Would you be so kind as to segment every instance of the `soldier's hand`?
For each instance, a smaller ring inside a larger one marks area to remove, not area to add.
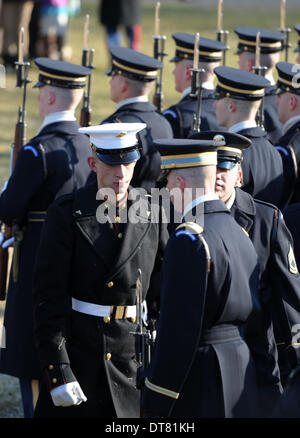
[[[50,391],[53,402],[55,406],[61,406],[65,407],[74,405],[78,405],[83,402],[87,401],[87,398],[83,392],[78,382],[74,380],[74,382],[67,383],[59,386]]]

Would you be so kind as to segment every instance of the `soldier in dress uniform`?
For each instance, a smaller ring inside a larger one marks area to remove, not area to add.
[[[91,73],[90,69],[61,61],[38,57],[35,62],[39,69],[39,78],[35,86],[39,91],[39,111],[43,122],[36,136],[29,141],[19,152],[14,170],[0,198],[0,217],[3,222],[13,227],[15,234],[13,267],[11,272],[4,318],[4,324],[6,332],[6,348],[0,349],[0,372],[20,378],[25,418],[33,415],[31,383],[42,376],[34,343],[32,321],[32,283],[35,258],[46,211],[49,205],[57,196],[72,192],[85,184],[89,174],[88,158],[90,154],[89,142],[85,135],[78,133],[79,126],[76,121],[75,110],[82,97],[87,75]]]
[[[216,147],[225,146],[225,141],[172,139],[156,141],[156,145],[162,156],[162,168],[169,171],[167,187],[171,195],[176,197],[174,190],[182,195],[183,220],[169,240],[164,256],[162,271],[161,308],[153,356],[145,380],[145,386],[142,396],[142,409],[146,417],[156,416],[182,418],[217,417],[252,417],[259,416],[257,380],[254,361],[242,334],[246,322],[251,320],[253,335],[259,333],[261,325],[261,310],[258,294],[258,271],[257,256],[249,237],[236,222],[223,202],[219,200],[215,190],[217,156]]]
[[[192,72],[195,40],[195,35],[184,33],[176,33],[172,35],[175,42],[176,48],[175,55],[170,61],[175,63],[173,72],[175,83],[175,88],[177,92],[182,93],[180,101],[174,105],[165,110],[163,114],[171,124],[175,138],[188,138],[193,126],[194,114],[197,114],[198,99],[197,95],[191,95]],[[221,42],[202,37],[199,37],[199,69],[204,69],[205,73],[203,77],[202,88],[203,88],[201,102],[201,119],[200,130],[214,130],[219,129],[219,127],[213,106],[214,98],[214,83],[215,77],[214,72],[214,68],[219,66],[223,53],[228,47]]]
[[[299,38],[298,42],[297,46],[294,51],[296,53],[297,53],[296,63],[300,64],[300,40]],[[298,35],[300,39],[300,24],[296,24],[294,27],[294,28],[298,34]]]
[[[268,135],[269,140],[274,144],[279,139],[282,134],[282,125],[278,117],[278,113],[276,103],[276,85],[273,75],[275,71],[275,66],[280,60],[280,56],[282,51],[285,37],[284,33],[256,27],[240,26],[235,29],[235,33],[239,36],[237,53],[239,56],[239,66],[241,70],[252,72],[254,67],[258,64],[266,70],[261,73],[271,82],[265,89],[265,96],[263,101],[264,127]],[[259,31],[260,35],[260,60],[256,60],[256,38]]]
[[[136,163],[140,156],[136,134],[146,127],[140,123],[115,123],[79,129],[86,134],[90,136],[93,155],[89,160],[90,166],[96,174],[97,182],[89,184],[75,193],[62,197],[49,207],[40,246],[35,275],[34,308],[35,332],[38,350],[44,377],[34,417],[72,417],[131,418],[140,416],[140,391],[135,387],[138,366],[135,340],[137,308],[136,284],[139,277],[144,300],[154,277],[159,271],[159,265],[168,236],[165,226],[160,224],[154,210],[149,210],[149,196],[145,190],[134,189],[137,194],[133,195],[129,187]],[[145,208],[135,208],[134,201],[138,198]]]
[[[285,62],[280,62],[275,66],[278,72],[277,89],[277,102],[279,118],[283,124],[283,134],[276,144],[276,148],[278,149],[282,156],[284,167],[286,185],[285,190],[285,197],[286,205],[300,201],[300,187],[299,174],[300,152],[300,90],[298,80],[300,75],[299,65]]]
[[[256,119],[256,114],[260,104],[264,96],[264,89],[269,85],[269,81],[260,75],[229,67],[216,67],[215,72],[218,79],[218,83],[216,89],[216,113],[219,124],[225,127],[228,131],[238,133],[250,139],[252,143],[250,147],[245,150],[242,163],[243,179],[243,184],[242,188],[256,198],[273,204],[280,207],[283,196],[284,183],[282,159],[279,153],[269,141],[266,132],[261,128],[257,126]]]
[[[160,158],[159,154],[153,145],[153,141],[157,138],[173,138],[172,129],[168,121],[158,112],[156,108],[149,100],[149,94],[153,87],[159,69],[164,66],[161,62],[153,58],[129,48],[121,47],[115,47],[111,49],[112,63],[112,67],[106,74],[111,77],[110,84],[110,94],[111,100],[117,104],[115,112],[101,123],[123,122],[146,123],[147,127],[138,134],[139,143],[141,150],[141,157],[136,166],[131,184],[135,187],[142,187],[149,191],[155,184],[160,172]]]
[[[218,137],[213,133],[209,136],[213,138],[225,138],[226,147],[218,149],[218,163],[217,168],[216,191],[221,199],[231,211],[235,219],[246,231],[252,241],[260,261],[260,287],[262,300],[265,311],[265,321],[268,332],[269,348],[266,362],[264,367],[260,367],[259,372],[263,371],[261,378],[267,389],[266,398],[260,399],[265,412],[271,414],[276,400],[276,392],[281,380],[284,385],[291,370],[300,364],[300,351],[294,347],[292,340],[294,325],[300,322],[300,278],[295,260],[293,248],[293,239],[284,221],[280,210],[271,204],[255,199],[249,194],[239,188],[242,178],[241,164],[243,155],[251,143],[247,138],[235,133],[220,132]],[[257,352],[264,351],[255,339],[253,347]],[[208,133],[197,133],[197,138],[207,137]],[[280,377],[278,372],[277,359],[277,350],[279,355]],[[273,326],[277,343],[277,348],[274,341]]]

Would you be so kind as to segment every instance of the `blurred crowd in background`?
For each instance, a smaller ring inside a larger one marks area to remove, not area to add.
[[[0,35],[1,61],[8,73],[14,71],[18,55],[19,29],[24,27],[24,46],[23,50],[24,58],[29,60],[39,56],[68,61],[71,61],[71,48],[67,45],[68,28],[72,17],[80,13],[81,9],[81,0],[0,0]],[[125,45],[136,50],[140,50],[142,37],[141,16],[141,0],[99,0],[99,21],[104,28],[107,38],[107,44],[109,48],[123,43],[122,39],[123,31],[126,37]]]

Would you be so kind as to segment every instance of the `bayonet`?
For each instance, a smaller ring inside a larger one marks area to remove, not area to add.
[[[88,47],[89,43],[89,35],[90,31],[89,28],[89,24],[90,18],[88,13],[85,20],[83,38],[84,44],[83,42],[82,57],[82,66],[86,67],[90,69],[94,69],[93,61],[94,53],[94,49]],[[91,73],[88,77],[87,90],[84,91],[83,104],[81,111],[80,120],[80,126],[85,127],[91,125],[90,116],[91,118]]]
[[[154,41],[154,58],[157,59],[163,63],[163,59],[167,54],[165,51],[166,36],[160,34],[160,2],[157,1],[155,9],[155,23],[153,39]],[[153,103],[159,111],[162,111],[163,103],[163,92],[162,88],[163,84],[162,80],[163,76],[163,68],[161,68],[158,73],[158,76],[156,80],[155,91],[153,98]]]
[[[227,49],[229,49],[227,43],[229,31],[223,29],[223,0],[219,0],[218,2],[217,23],[217,32],[216,30],[217,36],[217,40],[222,43],[226,45]],[[223,55],[222,53],[223,60],[223,64],[225,67],[226,63],[226,50],[223,50]]]
[[[291,46],[290,41],[289,43],[289,38],[291,30],[290,28],[286,27],[286,0],[281,0],[280,17],[280,31],[285,34],[285,41],[284,45],[285,53],[285,62],[288,62],[289,49]]]

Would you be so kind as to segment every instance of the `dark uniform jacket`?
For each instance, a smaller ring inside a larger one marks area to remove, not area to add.
[[[209,249],[210,257],[210,272],[206,273],[208,262],[204,244],[195,232],[190,231],[191,227],[186,224],[170,237],[165,253],[162,271],[161,308],[154,354],[145,381],[145,387],[142,397],[142,406],[146,416],[156,415],[166,417],[253,417],[259,415],[256,368],[255,362],[244,339],[243,332],[246,321],[253,317],[248,334],[257,337],[261,326],[261,309],[257,295],[259,270],[256,253],[250,239],[233,218],[222,201],[215,200],[204,202],[204,229],[203,236]]]
[[[40,368],[34,343],[32,323],[32,286],[34,263],[45,213],[50,203],[59,195],[72,192],[77,188],[84,185],[90,171],[87,161],[90,151],[89,142],[86,136],[78,133],[79,125],[75,122],[68,121],[55,123],[45,126],[38,136],[29,141],[19,153],[13,173],[8,182],[7,189],[0,195],[0,219],[10,225],[15,223],[19,224],[23,233],[23,238],[19,245],[19,274],[17,283],[13,282],[11,273],[5,311],[4,323],[6,330],[6,348],[0,350],[0,372],[22,378],[37,379],[40,375]]]
[[[284,383],[290,371],[300,363],[300,351],[292,346],[292,340],[293,334],[292,327],[300,322],[300,278],[293,254],[293,239],[283,219],[281,212],[274,206],[252,198],[249,194],[237,188],[235,200],[231,209],[233,215],[236,220],[249,234],[259,258],[261,276],[260,280],[261,286],[261,297],[264,309],[266,326],[269,326],[269,332],[270,352],[274,351],[269,360],[269,367],[264,370],[265,383],[269,383],[274,378],[278,378],[277,359],[277,348],[273,345],[272,322],[274,327],[279,356],[280,374]]]
[[[153,144],[153,140],[160,138],[173,138],[172,129],[168,121],[160,114],[152,103],[148,102],[136,102],[124,105],[120,108],[108,118],[101,123],[123,122],[124,123],[146,123],[147,127],[138,133],[137,135],[141,149],[141,157],[137,162],[131,184],[134,187],[141,187],[149,191],[153,187],[155,187],[155,183],[161,171],[160,166],[161,161],[159,153]]]
[[[300,418],[300,365],[294,370],[292,371],[290,375],[286,386],[283,393],[280,398],[273,413],[272,418]]]
[[[280,208],[283,195],[283,187],[284,183],[283,176],[283,167],[281,157],[272,144],[268,141],[266,132],[257,126],[252,128],[243,129],[237,133],[248,137],[252,142],[251,146],[243,151],[242,169],[243,173],[243,189],[254,197],[261,200],[274,204]]]
[[[137,365],[136,361],[135,338],[136,323],[130,319],[117,319],[111,318],[109,322],[102,317],[88,315],[71,309],[71,297],[85,302],[106,305],[124,306],[136,304],[136,283],[139,267],[142,272],[142,291],[144,299],[158,267],[168,236],[166,230],[146,211],[133,211],[132,220],[124,224],[98,223],[96,216],[96,208],[105,209],[105,203],[96,200],[97,185],[91,184],[82,189],[74,196],[67,196],[56,202],[49,208],[42,237],[35,277],[34,312],[36,341],[42,366],[50,384],[42,386],[35,413],[35,417],[76,417],[80,416],[97,417],[140,417],[140,393],[136,386]],[[65,382],[65,367],[70,368],[87,398],[87,402],[75,407],[55,407],[49,395],[49,390]],[[128,201],[128,212],[132,206],[132,202]],[[147,206],[149,197],[144,197]]]
[[[184,97],[176,104],[163,111],[163,114],[170,123],[172,127],[174,138],[188,138],[193,128],[193,124],[194,114],[197,114],[197,98],[193,97],[188,94]],[[214,90],[203,90],[201,108],[201,118],[200,131],[206,131],[210,130],[215,131],[220,130],[216,117],[215,111],[213,107],[214,99]]]
[[[300,156],[300,121],[298,121],[279,139],[275,145],[281,154],[283,162],[284,167],[285,181],[285,188],[284,197],[286,205],[294,203],[300,202],[300,182],[299,178]]]
[[[278,109],[276,103],[277,96],[275,93],[276,85],[265,88],[265,96],[263,100],[264,110],[264,128],[268,135],[268,138],[272,144],[276,144],[276,143],[282,134],[282,124],[279,120],[278,115]]]
[[[300,231],[299,233],[300,227],[300,203],[293,203],[284,209],[283,212],[284,219],[288,228],[291,233],[293,239],[295,255],[296,262],[298,267],[300,267]]]

